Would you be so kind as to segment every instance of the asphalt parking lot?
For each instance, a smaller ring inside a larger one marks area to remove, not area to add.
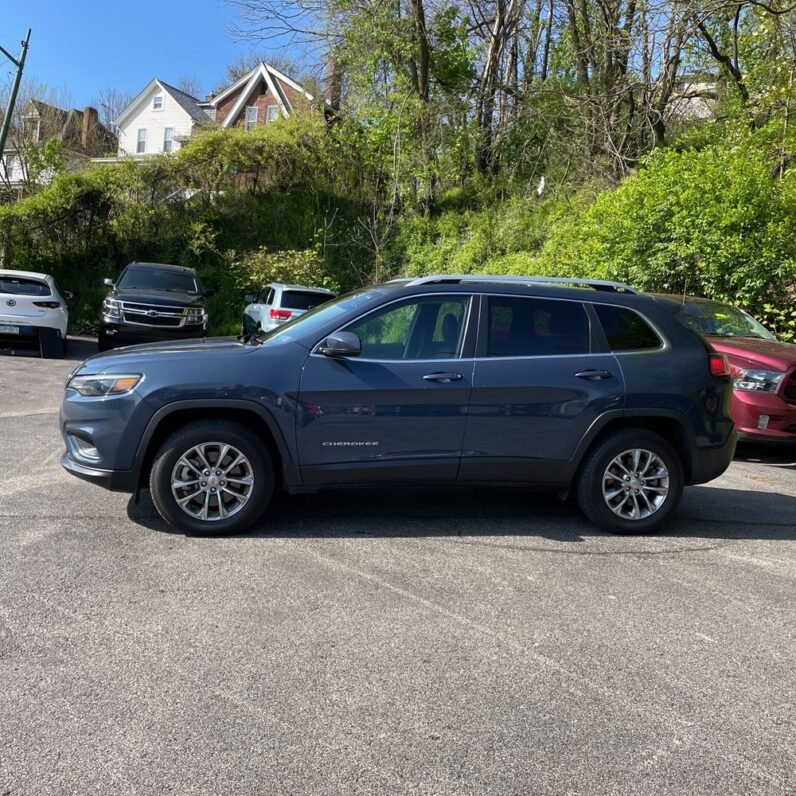
[[[665,535],[624,538],[599,532],[554,497],[513,491],[353,492],[278,499],[260,528],[248,536],[204,540],[171,532],[159,521],[146,494],[140,506],[61,472],[57,409],[67,372],[92,349],[76,341],[69,362],[0,355],[0,782],[0,795],[51,794],[796,794],[796,450],[744,448],[726,475],[709,486],[691,488]]]

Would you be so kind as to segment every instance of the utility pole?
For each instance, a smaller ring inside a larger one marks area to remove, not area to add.
[[[29,44],[31,30],[29,27],[26,37],[21,43],[22,48],[19,58],[16,59],[6,50],[0,45],[0,50],[10,61],[16,65],[17,69],[9,98],[7,109],[0,130],[0,159],[2,159],[6,141],[23,71]]]

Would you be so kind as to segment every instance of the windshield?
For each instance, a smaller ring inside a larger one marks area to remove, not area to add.
[[[735,307],[716,303],[701,302],[685,303],[680,312],[688,326],[698,333],[705,336],[736,337],[776,340],[777,338],[749,314]]]
[[[344,296],[332,301],[323,304],[269,331],[262,331],[252,338],[256,341],[263,342],[277,338],[286,341],[310,335],[315,331],[335,322],[337,318],[341,319],[351,310],[366,304],[375,294],[370,289],[364,289]]]
[[[141,267],[127,268],[117,286],[121,289],[139,289],[198,294],[199,290],[196,279],[191,273],[164,269]]]

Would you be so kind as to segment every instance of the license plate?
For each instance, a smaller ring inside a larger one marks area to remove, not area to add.
[[[20,328],[17,326],[0,324],[0,334],[20,334]]]

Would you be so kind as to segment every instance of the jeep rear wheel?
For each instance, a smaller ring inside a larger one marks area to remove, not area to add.
[[[656,434],[640,429],[627,429],[610,435],[590,451],[582,467],[577,484],[577,500],[582,511],[592,522],[609,531],[625,534],[641,534],[653,532],[664,522],[680,502],[683,490],[683,469],[678,455],[667,442]]]
[[[227,534],[244,530],[257,521],[267,506],[274,489],[273,462],[261,442],[242,426],[233,422],[212,420],[186,426],[168,438],[157,452],[150,476],[150,486],[154,504],[163,519],[170,524],[189,533],[204,535]]]

